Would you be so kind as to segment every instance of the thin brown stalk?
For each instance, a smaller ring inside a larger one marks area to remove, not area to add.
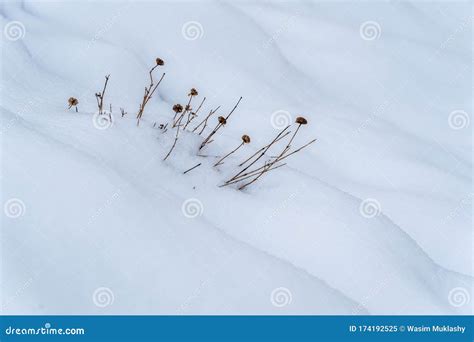
[[[271,164],[275,164],[300,151],[314,142],[318,139],[314,139],[292,152],[281,157],[277,160],[272,161]],[[255,173],[254,174],[259,172],[267,166],[267,164],[265,164],[265,165],[253,170],[243,174],[233,180],[229,180],[232,182],[237,182],[244,179],[243,178],[243,177],[248,178],[245,176],[248,176],[253,173]]]
[[[238,165],[240,167],[244,165],[245,164],[259,153],[260,153],[269,145],[266,145],[260,149],[253,154],[253,155],[248,158],[243,162]],[[280,137],[275,141],[272,143],[277,143],[277,142],[285,137],[292,132],[286,132],[285,134]]]
[[[223,160],[227,158],[229,156],[235,152],[242,146],[246,143],[242,142],[240,145],[230,152],[223,157],[215,164],[214,163],[214,167],[215,167],[222,164]]]
[[[201,103],[195,112],[190,111],[188,114],[187,122],[183,128],[184,131],[192,120],[193,121],[194,118],[197,117],[197,114],[202,106],[206,99],[206,97],[204,97]]]
[[[289,124],[287,127],[286,127],[281,131],[278,134],[273,140],[273,141],[269,143],[256,159],[247,166],[240,171],[229,180],[228,182],[234,180],[246,171],[260,159],[262,158],[271,146],[275,144],[278,139],[290,126]]]
[[[208,136],[202,143],[199,149],[200,150],[207,144],[212,142],[214,140],[211,140],[212,136],[217,133],[217,131],[225,124],[219,122],[213,130]],[[235,110],[239,104],[242,99],[242,97],[240,97],[236,104],[230,112],[225,118],[224,122],[226,122]]]
[[[105,77],[105,81],[104,86],[102,92],[97,93],[95,94],[99,111],[99,115],[103,113],[103,102],[105,94],[106,89],[110,75],[106,75]]]
[[[175,147],[177,142],[179,138],[180,126],[182,118],[182,116],[176,128],[176,132],[175,139],[172,146],[170,150],[163,160],[166,160],[168,158]]]
[[[183,172],[183,174],[185,174],[200,166],[201,164],[202,163],[198,163],[198,164]]]
[[[211,116],[221,107],[219,106],[215,109],[210,111],[208,115],[206,116],[204,120],[203,120],[194,128],[192,132],[195,132],[200,126],[204,124],[203,128],[201,130],[198,135],[201,135],[204,130],[207,126],[207,122],[210,117]]]
[[[224,183],[218,187],[222,187],[237,183],[245,179],[251,178],[252,177],[260,173],[260,171],[255,170],[251,172],[245,177],[237,179],[228,183]],[[268,171],[270,171],[286,165],[288,164],[284,163],[270,168]]]
[[[182,119],[183,118],[189,110],[189,112],[191,111],[191,107],[190,106],[193,96],[190,96],[188,103],[184,108],[183,112],[179,114],[181,115],[180,116],[174,120],[172,128],[176,127],[176,126],[179,120],[180,123]],[[175,116],[176,118],[176,115]]]
[[[144,94],[142,101],[140,105],[139,110],[137,114],[137,125],[138,127],[141,118],[145,109],[145,107],[148,102],[152,97],[157,88],[160,84],[164,77],[166,73],[163,73],[156,85],[154,84],[153,75],[153,71],[159,66],[158,64],[153,67],[149,70],[150,83],[148,87],[145,87]]]

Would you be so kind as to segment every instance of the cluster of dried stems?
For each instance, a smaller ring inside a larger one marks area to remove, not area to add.
[[[104,86],[102,92],[95,93],[99,114],[103,114],[103,110],[104,100],[105,93],[110,75],[106,75],[105,77],[105,81]]]
[[[305,148],[316,141],[316,138],[296,149],[292,150],[292,144],[301,127],[309,122],[303,117],[297,117],[295,122],[297,127],[282,150],[278,154],[267,159],[262,166],[257,166],[257,162],[266,156],[268,151],[279,142],[291,134],[289,125],[279,132],[274,139],[251,155],[237,166],[240,170],[220,187],[239,183],[239,190],[243,189],[256,181],[269,172],[285,165],[282,161]],[[180,136],[180,131],[186,131],[189,125],[196,119],[201,108],[206,100],[205,96],[194,112],[191,106],[193,99],[198,96],[198,91],[192,87],[188,94],[189,99],[184,107],[180,104],[175,104],[172,108],[174,115],[169,129],[175,129],[173,144],[163,160],[167,160],[175,148]],[[164,65],[164,61],[156,57],[156,65],[149,70],[150,83],[146,88],[136,117],[138,126],[147,104],[165,76],[164,71],[158,82],[154,84],[153,73],[156,68]],[[230,112],[225,116],[218,116],[216,125],[201,143],[198,149],[198,156],[207,157],[199,154],[203,148],[213,142],[218,131],[227,124],[229,119],[236,109],[243,98],[241,96]],[[189,132],[198,132],[199,137],[208,126],[209,120],[221,107],[209,110],[211,111]],[[239,145],[228,153],[221,157],[213,166],[216,167],[223,164],[225,159],[236,152],[243,146],[250,143],[251,139],[248,135],[244,134]],[[104,97],[110,75],[106,75],[103,90],[95,94],[100,115],[104,113]],[[78,100],[71,96],[68,100],[69,109],[74,106],[77,112]],[[168,129],[168,123],[157,126],[164,134]],[[185,174],[202,165],[201,162],[183,172]],[[120,108],[122,118],[127,114],[124,109]],[[110,103],[110,111],[109,115],[111,120],[112,105]],[[155,122],[153,127],[157,127]]]
[[[145,88],[143,98],[141,103],[139,107],[139,110],[136,117],[137,119],[137,126],[138,126],[141,118],[142,118],[145,108],[145,107],[149,101],[151,99],[157,88],[159,86],[165,75],[164,71],[158,82],[155,85],[153,78],[153,72],[158,66],[162,66],[164,65],[164,61],[160,58],[156,58],[156,64],[149,70],[150,83],[147,88],[146,86]]]
[[[277,135],[271,142],[264,146],[241,163],[240,162],[239,167],[249,164],[246,166],[225,182],[221,187],[237,183],[240,183],[239,190],[241,190],[255,182],[268,172],[276,169],[287,164],[285,163],[280,163],[286,158],[300,151],[317,140],[314,139],[302,146],[292,151],[291,150],[291,145],[301,126],[307,124],[307,120],[301,116],[296,119],[297,128],[282,151],[277,155],[272,157],[266,161],[265,161],[263,166],[252,168],[260,159],[264,157],[271,147],[290,134],[292,132],[287,130],[291,127],[289,125],[280,132]],[[246,181],[248,182],[241,183],[241,182]]]

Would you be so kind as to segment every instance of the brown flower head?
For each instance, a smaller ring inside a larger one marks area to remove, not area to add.
[[[178,104],[175,104],[173,107],[173,111],[175,111],[176,113],[180,113],[184,110],[183,109],[182,105]]]
[[[68,100],[69,105],[72,106],[77,106],[78,102],[78,100],[76,98],[72,97],[71,96]]]
[[[219,116],[218,119],[219,123],[223,125],[225,125],[227,122],[225,117],[221,116]]]
[[[191,109],[190,105],[186,105],[185,107],[185,111],[190,111],[192,108]]]
[[[297,117],[295,121],[297,123],[301,125],[305,125],[307,124],[307,120],[303,117]]]
[[[250,137],[247,135],[243,135],[242,138],[243,142],[248,144],[249,142],[250,144]]]
[[[156,58],[156,63],[158,66],[162,66],[164,65],[164,61],[160,58]]]
[[[198,95],[198,91],[194,88],[191,88],[190,93],[189,92],[188,96],[196,96]]]

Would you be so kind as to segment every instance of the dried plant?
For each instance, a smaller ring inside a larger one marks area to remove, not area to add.
[[[165,160],[170,156],[176,145],[179,138],[180,127],[183,116],[180,116],[179,121],[176,126],[176,132],[174,141],[172,146],[168,153],[163,160]]]
[[[303,117],[298,117],[295,122],[298,126],[294,133],[289,140],[287,144],[280,154],[265,162],[263,166],[257,168],[250,171],[247,171],[258,159],[262,157],[265,153],[276,141],[281,140],[281,135],[289,126],[286,127],[271,143],[266,146],[258,158],[256,159],[245,168],[233,177],[227,181],[221,186],[226,186],[232,184],[254,177],[253,179],[239,187],[239,191],[255,182],[265,174],[284,165],[279,163],[288,157],[300,151],[304,148],[313,143],[316,139],[312,140],[306,144],[292,152],[288,153],[291,148],[291,144],[293,141],[301,126],[307,124],[307,120]],[[247,159],[243,164],[254,157],[257,154],[254,154],[251,158]],[[289,133],[288,131],[285,136]]]
[[[201,130],[198,134],[199,135],[201,135],[206,127],[207,127],[207,122],[210,117],[221,107],[219,105],[216,109],[212,110],[210,110],[209,114],[191,131],[194,132],[202,125],[203,125],[202,129]]]
[[[230,112],[226,117],[220,116],[218,119],[218,123],[212,131],[202,143],[198,150],[200,150],[207,144],[208,144],[213,141],[210,139],[216,134],[219,129],[227,123],[227,121],[239,104],[242,99],[242,97],[240,97],[236,104]]]
[[[183,174],[185,174],[202,165],[200,164],[202,163],[198,163],[198,164],[183,172]]]
[[[204,97],[202,101],[198,107],[196,111],[189,111],[187,121],[183,128],[184,131],[190,123],[198,116],[198,113],[204,103],[206,99],[206,97]]]
[[[72,97],[71,96],[68,100],[69,107],[67,108],[69,109],[74,106],[76,111],[77,112],[78,112],[78,108],[77,106],[79,102],[76,98]]]
[[[247,135],[243,135],[241,139],[242,139],[242,142],[233,150],[220,159],[213,167],[223,164],[223,160],[235,152],[241,147],[245,144],[249,144],[250,142],[250,137]]]
[[[127,113],[128,112],[124,112],[126,111],[122,108],[120,108],[121,113],[121,117],[124,117]]]
[[[198,91],[194,88],[191,88],[190,92],[188,94],[189,99],[187,104],[184,108],[184,110],[176,119],[176,112],[175,115],[173,123],[173,128],[177,125],[178,121],[181,122],[181,120],[186,114],[191,112],[192,108],[191,107],[191,102],[193,98],[194,97],[198,95]],[[188,116],[188,121],[189,119],[189,114]]]
[[[243,169],[227,181],[226,183],[235,180],[253,165],[260,159],[261,159],[270,148],[273,145],[278,141],[281,139],[279,139],[286,131],[291,126],[289,125],[288,125],[281,131],[278,134],[270,143],[263,148],[262,147],[261,152],[256,159]],[[258,154],[254,154],[255,157]]]
[[[157,88],[163,79],[166,73],[163,72],[163,74],[155,86],[153,78],[153,72],[158,66],[162,66],[164,65],[164,61],[160,58],[156,58],[156,65],[151,68],[149,72],[150,82],[149,87],[145,87],[144,94],[142,101],[142,102],[139,107],[139,110],[137,114],[137,126],[138,126],[141,118],[142,118],[145,107],[149,101],[151,99]]]
[[[99,114],[103,114],[103,110],[104,98],[106,89],[110,75],[106,75],[105,77],[105,81],[104,86],[102,92],[95,93],[95,95],[97,102],[99,113]]]

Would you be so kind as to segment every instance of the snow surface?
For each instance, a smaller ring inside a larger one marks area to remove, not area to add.
[[[17,20],[25,26],[23,39],[2,39],[1,117],[2,159],[2,270],[2,314],[463,314],[472,313],[473,265],[471,123],[454,130],[448,115],[458,109],[472,116],[472,5],[467,2],[228,2],[1,2],[1,25]],[[253,139],[218,168],[210,167],[215,159],[195,156],[202,137],[184,132],[169,160],[161,161],[173,142],[173,131],[163,132],[152,125],[171,121],[173,103],[185,103],[191,86],[207,98],[200,115],[221,104],[220,115],[228,113],[241,95],[243,100],[229,122],[203,154],[222,155],[239,145],[241,134],[249,134]],[[265,176],[244,191],[216,187],[236,170],[237,164],[279,133],[270,120],[276,111],[288,111],[293,119],[302,113],[309,121],[296,138],[297,147],[315,137],[316,143],[288,159],[288,165]],[[139,128],[134,118],[156,56],[164,59],[166,76],[147,107]],[[94,93],[102,89],[105,74],[112,74],[104,101],[113,105],[113,126],[100,131],[93,123],[96,104]],[[376,39],[364,39],[360,24],[373,20],[381,26]],[[374,198],[382,210],[377,216],[361,214],[362,202]],[[185,217],[182,204],[194,198],[198,217]],[[19,199],[21,215],[6,215],[8,199]],[[69,96],[79,98],[79,113],[66,109]],[[199,22],[196,33],[182,31],[189,21]],[[200,162],[204,164],[184,176],[182,172]],[[129,113],[121,119],[120,106]]]

